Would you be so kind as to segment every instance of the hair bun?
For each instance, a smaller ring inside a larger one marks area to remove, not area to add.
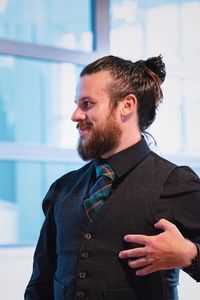
[[[166,71],[164,62],[162,60],[162,56],[160,55],[156,57],[154,57],[148,58],[145,62],[145,66],[151,70],[153,72],[160,78],[161,82],[164,82],[166,75]]]

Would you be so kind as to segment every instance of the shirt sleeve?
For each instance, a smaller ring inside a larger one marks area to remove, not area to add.
[[[178,228],[184,237],[194,242],[198,250],[198,253],[200,253],[200,180],[196,173],[195,173],[188,167],[176,167],[173,171],[168,178],[164,186],[160,199],[160,212],[168,211],[168,216],[170,221],[174,223]],[[198,282],[200,281],[200,256],[199,254],[193,262],[191,266],[183,269],[187,273]]]
[[[184,271],[197,281],[199,282],[200,281],[199,277],[200,263],[200,245],[199,243],[195,243],[195,244],[197,248],[198,253],[196,257],[193,261],[191,265],[191,266],[183,268],[181,269]]]
[[[52,185],[47,194],[43,202],[44,211],[46,217],[42,226],[39,237],[36,247],[34,255],[33,264],[33,269],[31,277],[29,282],[26,288],[24,298],[26,300],[45,300],[43,299],[54,300],[53,280],[56,266],[56,239],[55,235],[56,231],[56,228],[54,220],[54,205],[55,187],[56,186]]]

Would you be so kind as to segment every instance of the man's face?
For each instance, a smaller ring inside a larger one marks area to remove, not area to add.
[[[109,85],[112,81],[111,75],[106,71],[102,71],[97,73],[83,76],[79,81],[77,88],[76,101],[77,107],[72,116],[73,121],[77,122],[77,126],[80,136],[78,146],[78,151],[81,157],[85,160],[96,158],[111,153],[118,146],[121,135],[121,129],[119,125],[117,108],[112,109],[110,105],[109,89]]]

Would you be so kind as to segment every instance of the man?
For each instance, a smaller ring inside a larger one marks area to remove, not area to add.
[[[177,300],[178,268],[182,268],[198,282],[200,278],[200,181],[196,174],[188,167],[178,167],[155,154],[150,150],[144,137],[146,130],[155,119],[156,110],[162,99],[161,85],[165,78],[165,66],[160,55],[144,61],[131,62],[114,56],[106,56],[85,67],[81,73],[75,100],[77,107],[72,116],[72,120],[77,123],[80,136],[78,150],[81,157],[90,162],[78,170],[68,173],[53,183],[44,200],[43,207],[46,217],[39,238],[34,257],[33,273],[25,292],[25,300],[68,300],[77,299],[98,300],[102,299],[123,300]]]

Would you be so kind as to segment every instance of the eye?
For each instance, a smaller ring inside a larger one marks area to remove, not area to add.
[[[86,110],[89,109],[94,105],[90,102],[92,101],[86,100],[85,99],[82,103],[83,110],[84,109]]]

